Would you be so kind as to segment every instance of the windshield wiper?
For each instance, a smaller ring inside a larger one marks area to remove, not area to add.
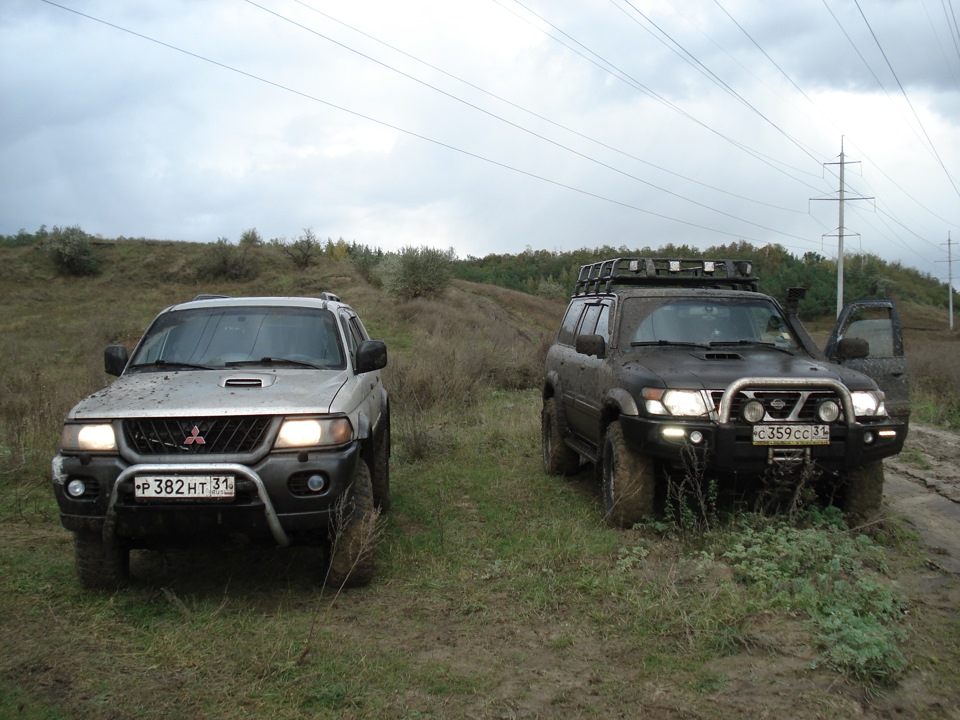
[[[709,343],[710,347],[730,347],[759,346],[768,349],[772,349],[789,354],[793,354],[792,349],[778,346],[774,343],[770,342],[747,340],[739,340],[737,341],[715,341]]]
[[[177,361],[170,361],[162,359],[158,359],[152,362],[136,364],[131,366],[131,369],[146,368],[164,368],[187,369],[209,370],[212,369],[208,366]]]
[[[254,359],[239,361],[230,361],[223,364],[227,367],[236,367],[254,365],[289,365],[314,369],[324,369],[319,365],[294,359],[284,358],[263,357],[259,359]]]
[[[706,348],[710,346],[702,343],[664,340],[662,339],[655,341],[636,341],[630,343],[631,347],[662,346],[694,347],[699,348]]]

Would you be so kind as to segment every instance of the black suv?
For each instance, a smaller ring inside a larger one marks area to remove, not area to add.
[[[818,349],[796,315],[803,289],[791,289],[785,308],[759,291],[750,261],[619,258],[582,266],[576,287],[555,341],[547,354],[543,389],[542,443],[544,467],[549,474],[574,474],[583,459],[594,464],[601,482],[605,517],[612,526],[629,527],[652,513],[667,475],[689,473],[694,466],[729,486],[763,477],[766,473],[815,466],[832,499],[840,500],[854,524],[874,519],[882,507],[883,459],[901,451],[906,435],[909,411],[908,383],[899,316],[891,299],[860,301],[846,305],[823,352]]]
[[[129,358],[124,346],[109,346],[105,352],[105,372],[119,377],[114,383],[83,400],[70,411],[64,426],[60,451],[52,463],[53,484],[64,527],[75,533],[78,576],[84,587],[115,587],[127,580],[130,549],[200,544],[239,537],[275,545],[328,544],[327,585],[363,585],[372,579],[376,513],[389,507],[390,412],[380,371],[387,363],[386,345],[370,339],[356,312],[336,296],[325,292],[319,298],[202,296],[166,309],[156,317]]]

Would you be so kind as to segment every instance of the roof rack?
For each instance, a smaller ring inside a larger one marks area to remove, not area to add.
[[[757,291],[759,279],[753,275],[753,263],[748,260],[720,260],[653,258],[615,258],[581,266],[573,295],[607,293],[615,285],[689,287],[739,289]]]
[[[193,299],[193,301],[205,300],[214,299],[221,299],[230,297],[230,296],[219,294],[202,293],[197,295]]]

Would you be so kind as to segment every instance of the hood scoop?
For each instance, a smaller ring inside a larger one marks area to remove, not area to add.
[[[703,354],[703,359],[708,360],[722,360],[726,361],[733,360],[743,360],[743,356],[736,352],[722,351],[708,351]]]
[[[262,388],[271,386],[276,381],[276,376],[271,374],[268,375],[227,376],[221,380],[221,386],[225,388]]]

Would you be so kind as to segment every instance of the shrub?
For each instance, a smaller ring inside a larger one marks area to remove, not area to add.
[[[407,300],[422,297],[435,297],[441,295],[450,283],[455,253],[452,249],[445,251],[427,247],[415,248],[406,246],[398,253],[389,253],[380,264],[379,273],[383,289],[398,298]]]
[[[83,276],[92,276],[100,273],[100,261],[93,248],[89,235],[78,226],[74,226],[63,229],[56,227],[43,238],[42,245],[48,255],[52,260],[61,274],[78,277]]]
[[[245,280],[255,278],[259,272],[259,268],[256,258],[256,245],[248,242],[235,247],[227,238],[219,237],[216,242],[209,245],[196,265],[195,272],[197,278],[211,280],[221,279],[226,280]]]

